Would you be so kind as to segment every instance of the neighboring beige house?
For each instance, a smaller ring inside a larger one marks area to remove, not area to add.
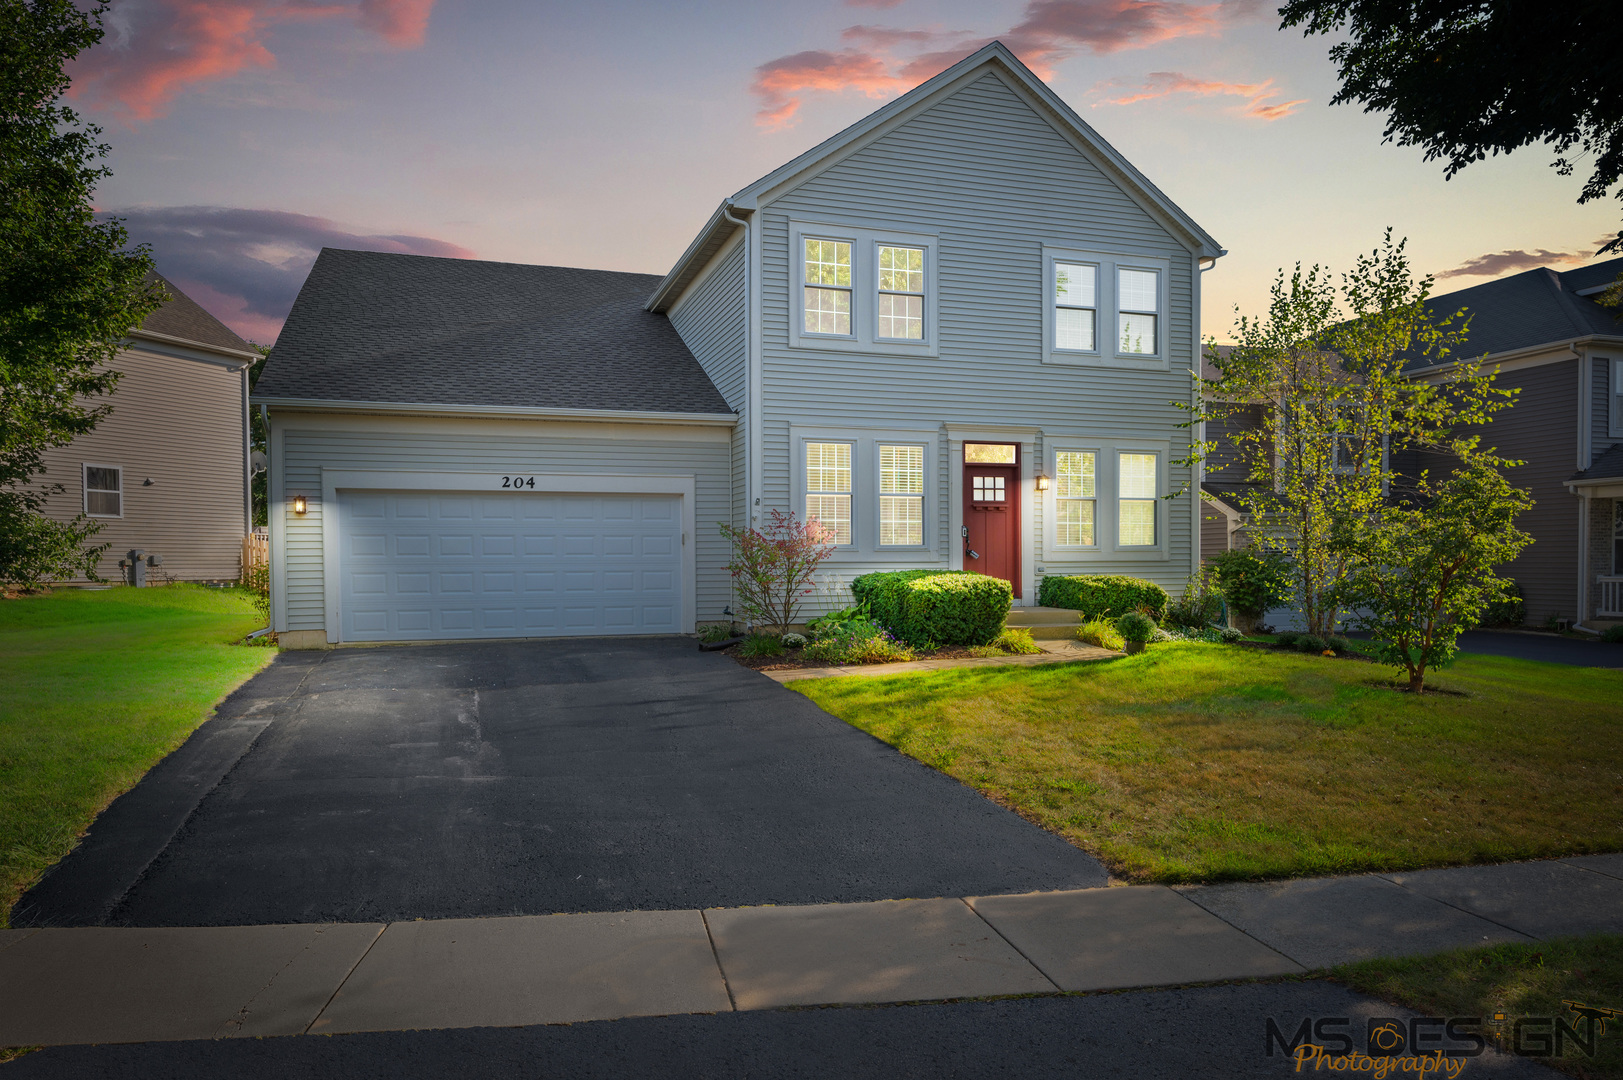
[[[168,282],[161,281],[172,297],[129,336],[114,365],[123,375],[111,400],[114,411],[89,434],[45,455],[46,473],[38,480],[65,486],[46,507],[49,516],[66,521],[83,512],[104,526],[92,543],[109,542],[98,572],[110,582],[122,578],[119,562],[135,548],[162,558],[161,572],[174,580],[225,581],[240,577],[243,537],[252,529],[248,440],[248,369],[259,356],[248,344]]]

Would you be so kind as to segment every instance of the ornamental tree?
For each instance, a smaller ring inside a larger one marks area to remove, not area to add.
[[[1339,588],[1338,597],[1353,613],[1351,621],[1376,639],[1378,659],[1406,671],[1410,692],[1423,692],[1427,670],[1446,666],[1455,658],[1459,632],[1479,622],[1489,605],[1509,595],[1515,583],[1498,575],[1497,568],[1511,561],[1534,540],[1515,526],[1516,516],[1534,505],[1530,493],[1512,486],[1502,470],[1520,463],[1477,451],[1475,437],[1458,442],[1453,449],[1463,464],[1440,482],[1422,473],[1411,499],[1381,507],[1367,525],[1352,523],[1336,537],[1335,546],[1354,559],[1355,568]]]
[[[1389,229],[1380,247],[1360,258],[1337,286],[1320,266],[1278,274],[1266,317],[1237,317],[1234,346],[1223,356],[1211,342],[1207,353],[1220,376],[1199,380],[1191,421],[1232,419],[1233,450],[1249,487],[1233,497],[1252,515],[1251,541],[1263,551],[1287,557],[1292,599],[1309,633],[1322,637],[1334,633],[1341,610],[1337,590],[1354,568],[1354,553],[1333,540],[1349,523],[1370,522],[1405,483],[1392,464],[1406,451],[1445,448],[1461,426],[1486,423],[1515,393],[1497,388],[1480,360],[1462,359],[1457,353],[1467,336],[1458,314],[1439,317],[1429,307],[1432,278],[1415,280],[1401,240],[1394,242]],[[1448,379],[1415,381],[1405,371],[1415,361],[1452,364]],[[1196,443],[1189,463],[1211,454],[1215,443]],[[1268,420],[1260,425],[1244,421],[1260,404]]]
[[[147,279],[152,261],[144,246],[125,251],[128,235],[117,222],[96,222],[91,197],[97,182],[111,173],[97,162],[109,151],[96,128],[60,103],[70,83],[63,65],[102,38],[101,17],[106,4],[82,10],[71,0],[0,0],[0,582],[25,585],[82,570],[93,577],[101,550],[84,547],[99,526],[84,517],[61,523],[42,515],[49,496],[64,490],[60,483],[38,484],[46,449],[63,446],[93,429],[112,407],[92,400],[113,393],[118,377],[111,365],[123,338],[165,299],[161,287]]]
[[[733,581],[734,593],[742,615],[749,625],[773,627],[780,636],[793,624],[807,597],[814,591],[814,577],[821,564],[833,554],[832,533],[816,519],[801,522],[794,514],[773,509],[764,528],[737,529],[723,522],[719,531],[732,543],[732,558],[727,567]]]

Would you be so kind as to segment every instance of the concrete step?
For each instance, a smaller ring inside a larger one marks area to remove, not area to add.
[[[1074,610],[1038,606],[1013,608],[1006,620],[1006,626],[1030,629],[1034,639],[1066,639],[1074,637],[1076,629],[1080,624],[1080,613]]]

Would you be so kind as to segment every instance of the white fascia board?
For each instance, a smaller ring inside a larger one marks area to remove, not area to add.
[[[1408,378],[1417,379],[1454,372],[1462,362],[1479,362],[1502,371],[1510,371],[1579,359],[1578,347],[1597,344],[1609,348],[1623,347],[1623,336],[1597,335],[1585,335],[1492,354],[1487,354],[1429,367],[1414,369],[1406,373]]]
[[[644,305],[646,311],[665,313],[694,278],[719,255],[728,237],[740,227],[725,218],[730,202],[723,200]],[[712,252],[696,265],[700,255],[708,249]],[[739,208],[734,207],[735,217]]]
[[[138,329],[132,331],[121,343],[121,348],[147,351],[174,358],[185,359],[226,367],[232,370],[241,370],[262,358],[257,352],[243,352],[197,342],[187,339]]]
[[[490,406],[431,403],[372,402],[254,396],[253,403],[275,408],[323,412],[403,414],[434,414],[446,416],[472,416],[551,419],[593,420],[636,423],[735,425],[738,416],[732,413],[702,413],[596,409],[572,409],[512,406]]]
[[[995,41],[735,194],[728,202],[741,209],[766,204],[879,137],[978,76],[983,68],[995,67],[1004,72],[1050,113],[1060,131],[1086,148],[1125,190],[1184,235],[1189,247],[1203,258],[1217,259],[1228,252],[1089,125],[1000,42]]]

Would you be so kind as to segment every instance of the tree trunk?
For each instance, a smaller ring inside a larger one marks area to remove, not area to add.
[[[1424,688],[1424,671],[1423,670],[1411,670],[1408,687],[1409,692],[1419,694],[1423,692]]]

